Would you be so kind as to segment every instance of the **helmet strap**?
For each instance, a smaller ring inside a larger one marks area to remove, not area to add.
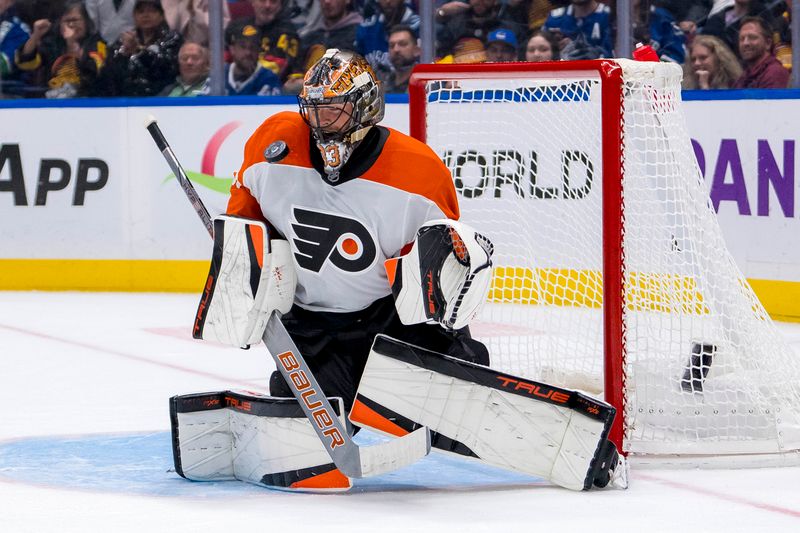
[[[360,143],[366,136],[372,127],[373,126],[367,126],[356,130],[352,132],[346,136],[346,141],[353,143]]]

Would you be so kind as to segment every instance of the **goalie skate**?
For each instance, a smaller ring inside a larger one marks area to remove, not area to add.
[[[347,491],[352,485],[351,480],[337,469],[295,398],[276,398],[255,393],[239,391],[221,391],[173,396],[170,401],[173,453],[175,469],[180,476],[195,481],[213,481],[236,480],[274,488],[308,491]],[[340,398],[330,398],[338,417],[343,411]]]

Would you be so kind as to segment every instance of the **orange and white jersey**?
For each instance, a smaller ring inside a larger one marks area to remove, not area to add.
[[[391,293],[384,266],[385,259],[398,256],[405,245],[412,242],[419,227],[427,221],[444,218],[458,219],[459,213],[456,193],[450,173],[435,153],[423,143],[389,128],[375,126],[353,153],[336,182],[331,182],[324,173],[321,154],[312,139],[309,129],[298,113],[284,112],[270,117],[255,131],[246,144],[243,164],[232,187],[227,213],[266,221],[290,242],[294,258],[298,282],[295,302],[301,307],[315,311],[349,312],[362,310],[378,299]],[[277,141],[283,141],[289,150],[284,158],[274,164],[265,161],[265,150]]]

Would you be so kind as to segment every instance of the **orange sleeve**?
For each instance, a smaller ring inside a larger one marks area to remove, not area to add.
[[[263,155],[258,153],[258,147],[263,145],[269,131],[269,118],[252,134],[246,143],[244,151],[244,160],[232,184],[226,213],[230,215],[236,215],[257,220],[266,221],[258,202],[243,183],[244,172],[251,166],[264,160]]]
[[[264,152],[269,145],[276,140],[284,140],[289,148],[289,155],[281,162],[299,165],[310,164],[306,149],[302,150],[302,142],[308,143],[309,131],[299,114],[294,112],[281,112],[265,120],[246,142],[243,162],[231,187],[231,193],[226,213],[259,220],[266,221],[258,201],[244,184],[244,173],[249,167],[265,161]]]
[[[447,218],[454,220],[459,220],[460,214],[458,200],[453,178],[449,170],[439,158],[431,151],[433,158],[425,158],[426,165],[420,170],[419,176],[416,179],[424,180],[426,186],[422,190],[424,195],[434,201],[443,212]]]
[[[259,204],[246,187],[237,188],[234,181],[226,212],[228,215],[235,215],[251,219],[266,221]]]
[[[437,204],[446,217],[453,220],[458,220],[460,216],[457,196],[452,176],[448,168],[431,148],[419,141],[390,128],[390,137],[379,160],[381,164],[373,166],[362,178],[381,182],[393,187],[423,196]]]

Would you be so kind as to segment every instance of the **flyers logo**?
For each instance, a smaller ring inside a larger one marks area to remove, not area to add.
[[[362,272],[372,266],[377,258],[375,241],[368,229],[357,220],[337,215],[293,207],[293,220],[291,226],[295,236],[293,241],[297,263],[301,268],[319,273],[328,262],[338,269],[348,273]]]

